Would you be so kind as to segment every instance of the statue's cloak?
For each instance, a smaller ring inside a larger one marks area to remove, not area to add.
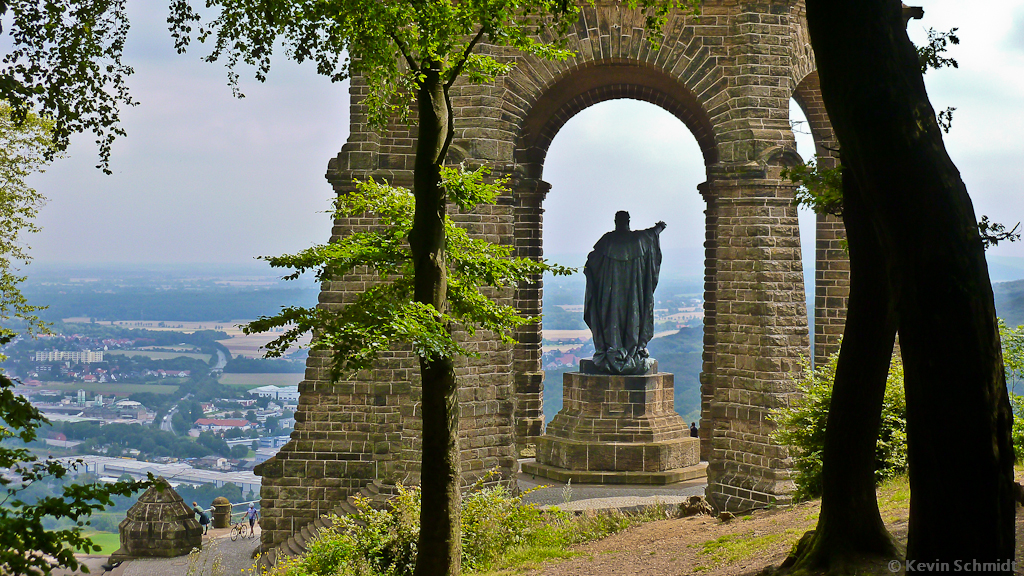
[[[594,363],[600,371],[615,374],[633,374],[644,373],[649,365],[646,347],[654,334],[654,292],[657,286],[662,257],[659,237],[660,229],[654,227],[640,231],[618,230],[607,233],[598,241],[589,255],[584,271],[587,279],[584,314],[584,319],[591,330],[595,346]]]

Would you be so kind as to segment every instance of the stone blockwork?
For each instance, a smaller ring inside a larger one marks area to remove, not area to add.
[[[579,483],[623,483],[664,484],[684,479],[688,475],[686,469],[699,463],[699,441],[689,436],[688,426],[674,410],[673,374],[657,372],[656,367],[650,374],[628,376],[571,372],[563,375],[563,408],[555,417],[538,443],[536,463],[523,463],[523,471],[566,481],[570,479]],[[702,475],[702,469],[690,471],[689,476]]]
[[[629,98],[653,103],[672,113],[692,131],[702,152],[709,180],[699,188],[706,202],[705,345],[703,356],[701,446],[709,465],[709,494],[718,506],[739,509],[786,499],[790,462],[785,447],[773,445],[766,411],[790,398],[789,372],[809,348],[798,230],[792,190],[780,177],[781,167],[799,161],[789,120],[789,100],[794,96],[806,110],[819,102],[811,52],[805,29],[802,1],[705,0],[700,17],[671,13],[659,44],[650,43],[642,14],[617,2],[588,3],[566,39],[575,56],[564,62],[547,62],[483,43],[478,49],[516,64],[511,73],[485,85],[456,84],[452,89],[456,133],[448,161],[490,165],[494,177],[508,177],[510,192],[494,206],[457,217],[476,236],[513,246],[521,256],[542,257],[543,202],[551,187],[542,179],[546,149],[568,119],[590,106],[610,99]],[[401,349],[384,358],[375,369],[332,385],[323,356],[310,356],[292,441],[263,467],[264,544],[275,544],[316,515],[317,501],[341,499],[369,481],[415,481],[418,468],[419,405],[416,362],[409,352]],[[520,330],[520,343],[510,351],[479,334],[475,340],[483,355],[460,366],[465,477],[469,481],[496,465],[506,480],[514,473],[516,450],[537,441],[542,432],[543,375],[538,324]],[[340,154],[329,163],[327,178],[340,195],[352,190],[352,179],[372,177],[400,185],[411,184],[414,136],[409,127],[396,125],[382,135],[368,129],[363,101],[368,91],[359,77],[351,82],[350,135]],[[321,306],[342,306],[374,277],[359,273],[323,284]],[[506,296],[527,314],[541,310],[542,284],[539,280]],[[375,225],[371,218],[339,220],[333,234],[340,235]],[[830,133],[815,135],[824,146]]]
[[[186,555],[194,548],[200,548],[203,530],[193,511],[172,488],[166,479],[160,477],[154,486],[150,487],[126,513],[126,517],[119,525],[120,548],[109,557],[113,563],[133,558],[164,557],[174,557]]]

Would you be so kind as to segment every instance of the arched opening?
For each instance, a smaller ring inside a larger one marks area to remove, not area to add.
[[[544,281],[543,311],[544,315],[543,363],[545,372],[544,403],[545,423],[562,408],[562,373],[577,370],[579,358],[590,358],[594,349],[582,315],[585,284],[582,267],[590,250],[601,235],[614,228],[613,217],[617,210],[629,210],[633,229],[649,228],[662,219],[669,225],[661,236],[663,259],[656,297],[655,337],[648,349],[659,362],[659,370],[675,374],[675,407],[688,423],[700,420],[700,376],[703,333],[705,203],[696,188],[705,178],[704,156],[690,129],[669,111],[649,103],[630,99],[616,99],[588,107],[563,125],[552,141],[543,166],[544,180],[552,186],[544,202],[543,241],[545,258],[582,269],[571,277],[547,277]]]
[[[813,359],[814,331],[815,280],[816,274],[816,252],[815,248],[817,223],[816,216],[812,209],[803,206],[799,207],[799,217],[800,237],[808,318],[809,336],[811,344],[811,356]],[[810,125],[804,112],[795,99],[790,98],[790,119],[796,141],[797,152],[805,163],[812,159],[815,155],[815,140],[811,130]]]
[[[813,298],[809,296],[808,314],[813,320],[809,324],[814,363],[823,363],[831,353],[837,352],[845,322],[846,296],[849,279],[846,253],[843,244],[846,233],[840,218],[829,215],[815,215],[814,220],[814,244],[808,244],[809,238],[804,240],[804,262],[807,269],[808,246],[813,246],[814,283],[806,283],[808,292],[813,291]],[[799,152],[805,161],[816,155],[818,167],[833,167],[839,160],[839,149],[822,99],[817,71],[811,71],[797,83],[791,98],[791,119],[802,118],[805,122],[796,133]]]

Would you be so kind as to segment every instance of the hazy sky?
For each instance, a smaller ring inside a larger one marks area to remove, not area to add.
[[[347,84],[332,84],[307,65],[300,67],[278,58],[265,85],[243,78],[244,100],[234,99],[226,85],[224,67],[199,61],[207,48],[197,45],[184,56],[175,54],[167,29],[165,5],[129,0],[132,27],[125,57],[137,72],[128,82],[139,106],[122,112],[127,135],[114,145],[111,177],[94,168],[97,152],[90,136],[76,137],[69,156],[32,181],[50,200],[38,219],[45,230],[28,239],[39,262],[142,263],[241,263],[256,256],[297,250],[327,238],[331,227],[326,213],[332,192],[323,176],[329,159],[338,152],[348,135]],[[679,270],[699,270],[703,237],[703,203],[695,188],[705,177],[697,144],[680,121],[651,104],[623,100],[596,105],[573,118],[555,138],[545,165],[545,179],[554,185],[545,207],[545,250],[549,255],[586,253],[602,232],[611,229],[614,210],[630,209],[635,228],[646,227],[663,218],[669,225],[662,240]],[[922,43],[927,26],[942,30],[957,26],[962,43],[951,51],[961,68],[928,73],[926,80],[934,108],[956,107],[953,130],[945,141],[969,188],[978,214],[1011,224],[1024,219],[1024,198],[1020,184],[1024,155],[1024,110],[1024,0],[987,1],[984,11],[965,1],[920,1],[926,11],[924,21],[910,21],[911,38]],[[1024,257],[1024,242],[994,249],[991,255]]]

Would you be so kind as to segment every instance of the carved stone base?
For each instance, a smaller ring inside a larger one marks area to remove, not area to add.
[[[546,434],[538,439],[536,461],[523,463],[523,472],[563,481],[570,479],[578,483],[620,483],[665,484],[703,476],[704,466],[699,466],[699,439],[689,437],[688,426],[674,410],[674,378],[670,372],[628,376],[574,372],[563,374],[563,408],[548,426]]]

